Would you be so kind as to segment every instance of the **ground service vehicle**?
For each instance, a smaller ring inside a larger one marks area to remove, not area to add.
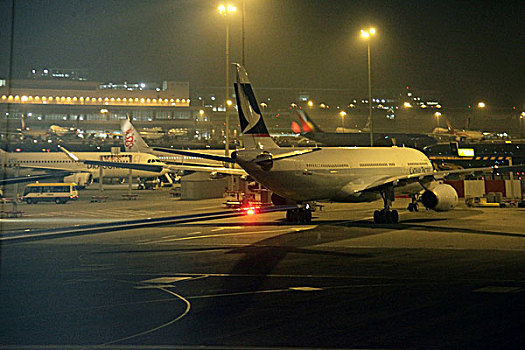
[[[74,200],[78,199],[78,191],[76,183],[34,183],[26,186],[22,199],[24,201],[29,204],[46,201],[53,201],[58,204],[66,203],[69,200]]]

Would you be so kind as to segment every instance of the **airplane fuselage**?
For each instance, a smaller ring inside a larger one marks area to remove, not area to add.
[[[22,174],[56,170],[64,170],[74,172],[82,172],[91,173],[95,179],[99,177],[100,170],[98,165],[92,165],[86,164],[72,160],[64,153],[60,152],[13,152],[11,153],[2,153],[3,163],[4,168],[8,175],[15,176]],[[113,154],[109,152],[80,152],[76,154],[79,158],[89,160],[141,163],[150,163],[154,165],[158,164],[159,160],[156,156],[144,153],[125,152],[117,154]],[[103,176],[109,178],[126,178],[129,174],[129,169],[110,167],[103,166]],[[135,177],[154,177],[163,175],[166,171],[156,172],[138,170],[133,170],[132,175]]]
[[[368,185],[385,178],[420,173],[432,173],[433,169],[430,160],[421,152],[412,148],[390,147],[380,148],[360,147],[323,148],[318,151],[286,159],[275,160],[269,170],[264,170],[258,163],[251,161],[262,151],[252,150],[243,150],[237,151],[236,160],[247,172],[263,185],[284,198],[300,201],[327,200],[342,202],[364,202],[379,199],[378,193],[363,191]],[[423,189],[418,182],[404,187],[397,188],[397,193],[413,192],[415,187]],[[281,148],[268,151],[274,155],[281,153],[290,152],[291,148]]]

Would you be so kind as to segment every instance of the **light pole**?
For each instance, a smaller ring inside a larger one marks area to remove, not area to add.
[[[437,123],[437,127],[441,126],[440,125],[439,121],[440,117],[442,114],[439,112],[435,112],[434,115],[436,117]]]
[[[241,29],[241,62],[242,66],[245,66],[245,0],[242,0],[242,4]]]
[[[525,118],[525,112],[521,112],[520,117],[520,137],[523,137],[523,118]]]
[[[230,21],[228,16],[236,11],[236,7],[231,5],[222,5],[218,7],[220,15],[225,16],[226,24],[226,34],[225,57],[225,101],[225,135],[226,139],[225,148],[225,156],[229,157],[229,145],[230,141],[229,132],[229,112],[228,110],[229,92],[229,32]]]
[[[376,31],[375,28],[370,28],[366,30],[362,29],[361,32],[361,37],[367,41],[368,63],[368,84],[369,100],[368,98],[369,106],[369,117],[370,139],[370,146],[373,146],[373,127],[372,104],[372,97],[371,74],[371,61],[370,38],[371,36],[375,35]]]
[[[342,111],[338,114],[340,114],[342,121],[342,131],[344,134],[345,130],[344,122],[345,120],[345,116],[348,114],[344,111]]]

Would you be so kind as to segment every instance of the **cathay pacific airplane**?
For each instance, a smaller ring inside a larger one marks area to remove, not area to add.
[[[465,169],[436,172],[425,154],[415,149],[402,147],[345,147],[281,148],[270,137],[246,71],[241,65],[235,64],[237,72],[237,81],[234,85],[238,112],[245,149],[235,151],[228,157],[222,157],[222,161],[237,163],[254,179],[273,192],[272,201],[276,204],[292,204],[297,208],[287,210],[286,221],[307,223],[311,221],[311,203],[318,201],[328,201],[353,203],[383,200],[383,209],[374,211],[374,223],[397,223],[399,219],[398,211],[391,209],[396,194],[407,194],[412,196],[411,209],[417,204],[416,199],[420,200],[425,207],[438,211],[452,210],[457,205],[458,195],[454,188],[441,180],[450,175],[488,173],[502,169],[488,168]],[[177,150],[169,149],[162,149],[165,153],[184,154]],[[199,155],[204,158],[219,160],[219,156]]]

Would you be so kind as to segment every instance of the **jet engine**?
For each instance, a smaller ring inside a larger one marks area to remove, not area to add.
[[[211,172],[209,175],[209,179],[213,180],[217,180],[225,178],[227,175],[228,174],[217,172]]]
[[[255,162],[260,166],[262,170],[266,171],[270,171],[272,169],[273,165],[273,159],[272,154],[271,154],[267,152],[264,152],[256,156]]]
[[[75,183],[77,184],[79,188],[84,188],[89,185],[93,183],[93,175],[90,173],[82,172],[84,173],[77,173],[70,175],[64,177],[64,182]]]
[[[432,209],[436,211],[445,211],[452,210],[456,205],[458,201],[458,195],[455,189],[451,186],[447,184],[438,184],[435,188],[431,190],[427,190],[422,194],[421,199],[422,204],[427,208]]]

